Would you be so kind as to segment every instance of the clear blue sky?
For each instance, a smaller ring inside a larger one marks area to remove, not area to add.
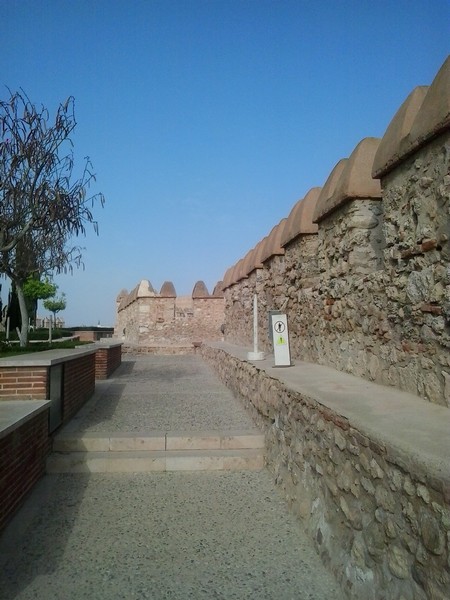
[[[68,325],[114,324],[116,296],[123,287],[130,291],[141,279],[149,279],[158,292],[164,280],[172,280],[179,295],[190,294],[197,279],[204,280],[210,292],[226,271],[277,224],[312,186],[322,185],[338,160],[349,155],[361,138],[382,135],[399,106],[416,85],[430,84],[449,52],[450,0],[147,0],[0,0],[1,16],[0,53],[0,90],[23,88],[34,102],[46,105],[53,113],[59,102],[72,94],[76,100],[75,156],[80,166],[85,155],[91,157],[98,180],[92,191],[103,191],[107,205],[94,211],[100,227],[99,238],[92,233],[79,241],[84,248],[85,270],[55,279],[69,300],[64,316]]]

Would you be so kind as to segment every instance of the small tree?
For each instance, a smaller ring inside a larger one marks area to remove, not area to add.
[[[57,109],[54,122],[50,122],[49,113],[46,108],[33,105],[24,92],[11,93],[8,101],[0,101],[0,273],[6,274],[15,285],[22,319],[20,340],[23,347],[28,341],[28,310],[24,289],[25,282],[32,276],[64,271],[81,263],[81,248],[69,245],[72,238],[86,232],[86,225],[91,223],[97,233],[97,224],[90,209],[96,200],[104,204],[104,196],[99,193],[87,198],[87,189],[95,179],[90,162],[86,157],[81,177],[72,182],[74,164],[71,135],[76,125],[74,113],[74,100],[72,96]]]
[[[28,307],[29,314],[32,322],[35,322],[36,318],[38,300],[44,300],[55,296],[58,287],[47,279],[41,280],[34,276],[30,276],[24,284],[23,286],[23,290]]]
[[[62,292],[61,297],[57,298],[58,297],[51,298],[44,300],[43,304],[45,309],[52,313],[54,318],[54,327],[56,327],[56,314],[66,308],[66,301],[65,294]]]

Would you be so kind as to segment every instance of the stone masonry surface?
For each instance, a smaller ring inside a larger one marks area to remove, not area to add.
[[[362,381],[333,370],[304,363],[297,376],[296,366],[288,370],[268,368],[269,360],[253,364],[245,360],[246,352],[227,343],[201,347],[203,355],[235,394],[245,401],[266,433],[268,464],[295,514],[302,519],[325,563],[330,566],[351,598],[369,600],[447,600],[450,587],[450,447],[448,410],[437,406],[434,418],[426,403],[413,397],[410,411],[407,398],[387,388],[375,386],[366,391]],[[424,415],[422,426],[414,413],[420,411]]]
[[[197,282],[192,297],[185,296],[177,297],[172,284],[168,281],[163,286],[160,294],[155,292],[150,282],[143,279],[134,290],[129,294],[124,291],[120,294],[117,300],[117,322],[115,328],[115,336],[127,344],[155,347],[186,346],[191,346],[193,342],[204,340],[219,340],[222,336],[221,327],[224,321],[224,299],[221,290],[210,295],[203,282]],[[163,292],[168,283],[173,290],[173,295],[167,295]]]
[[[252,305],[254,294],[258,297],[260,350],[271,351],[267,313],[274,309],[287,314],[292,357],[329,366],[366,379],[405,390],[437,404],[450,407],[450,61],[448,57],[430,87],[408,97],[389,126],[383,139],[364,138],[349,157],[338,162],[318,195],[312,199],[311,190],[301,202],[309,204],[294,230],[292,219],[301,212],[293,209],[283,231],[284,247],[273,247],[263,263],[242,259],[224,275],[225,313],[225,342],[249,345],[253,343]],[[315,214],[311,217],[311,202],[316,202]],[[255,248],[268,245],[264,237]]]

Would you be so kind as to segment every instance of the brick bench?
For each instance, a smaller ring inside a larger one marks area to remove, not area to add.
[[[45,462],[50,450],[50,441],[48,428],[50,401],[34,400],[0,401],[0,532],[20,506],[29,492],[45,471]]]
[[[92,346],[74,349],[51,350],[37,353],[23,354],[0,360],[0,402],[7,400],[50,400],[50,432],[69,420],[91,396],[95,390],[95,372],[96,346]]]
[[[122,349],[122,342],[107,340],[101,340],[95,344],[96,351],[95,358],[95,378],[98,380],[108,379],[117,368],[121,365]]]

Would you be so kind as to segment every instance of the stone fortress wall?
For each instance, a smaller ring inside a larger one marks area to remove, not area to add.
[[[441,405],[450,405],[450,62],[449,57],[430,86],[415,88],[399,109],[381,139],[364,138],[348,157],[338,161],[322,188],[312,188],[272,230],[266,237],[225,273],[223,284],[225,296],[225,341],[249,346],[253,343],[253,295],[258,294],[260,350],[270,351],[268,310],[280,310],[287,314],[292,358],[329,366],[378,383],[394,386]]]
[[[169,348],[191,347],[194,342],[220,340],[223,336],[221,328],[224,321],[224,296],[219,282],[211,295],[202,281],[196,282],[191,296],[177,296],[173,283],[165,281],[158,295],[148,280],[143,280],[129,293],[125,290],[121,291],[117,298],[117,316],[114,336],[125,341],[127,344],[150,348]]]
[[[312,188],[256,247],[229,269],[211,296],[178,299],[167,283],[157,295],[146,280],[130,293],[119,294],[116,335],[140,344],[168,344],[221,340],[220,325],[225,322],[225,343],[203,344],[199,351],[235,394],[242,399],[266,434],[266,462],[294,512],[302,520],[325,564],[329,565],[350,598],[370,600],[449,600],[450,578],[450,500],[449,447],[446,432],[450,399],[450,57],[429,86],[416,87],[398,110],[382,139],[364,138],[349,156],[337,163],[322,188]],[[270,352],[268,313],[271,309],[286,312],[290,331],[291,355],[299,361],[293,369],[268,369],[248,359],[246,350],[253,346],[253,295],[258,295],[260,348]],[[340,384],[332,385],[332,402],[328,404],[304,383],[306,368],[319,389],[327,370],[322,364],[392,388],[366,384],[355,391],[341,383],[349,378],[338,372]],[[291,373],[302,368],[298,390],[285,382],[279,373]],[[431,420],[439,422],[438,430],[430,425]]]

